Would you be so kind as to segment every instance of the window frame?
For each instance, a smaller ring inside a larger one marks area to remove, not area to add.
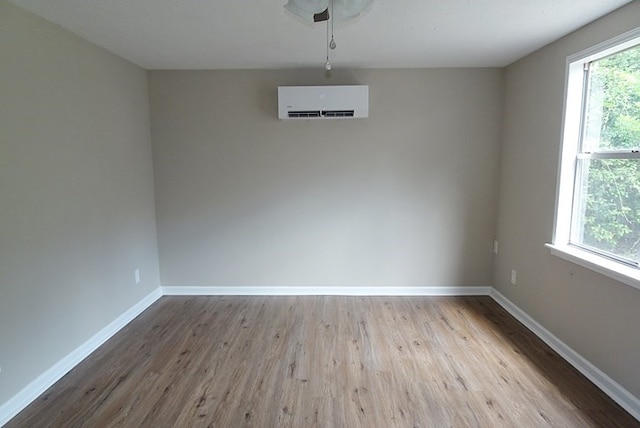
[[[595,61],[640,44],[640,27],[567,57],[566,62],[563,119],[557,183],[555,215],[552,243],[546,245],[554,255],[600,273],[636,288],[640,289],[640,268],[627,264],[622,261],[571,243],[572,225],[575,221],[573,207],[579,171],[578,157],[584,156],[580,147],[583,130],[583,109],[585,93],[585,64]],[[602,151],[587,156],[597,158],[617,157],[618,155]],[[637,157],[624,155],[626,157]]]

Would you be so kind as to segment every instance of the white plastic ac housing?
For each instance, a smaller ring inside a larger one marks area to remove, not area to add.
[[[278,86],[278,119],[333,119],[364,118],[368,117],[369,103],[369,85],[343,85],[339,86]]]

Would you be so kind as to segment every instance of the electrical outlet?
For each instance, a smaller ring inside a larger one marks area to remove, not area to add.
[[[140,271],[139,267],[134,270],[134,275],[135,283],[138,284],[141,282]]]
[[[511,279],[510,281],[512,285],[516,285],[517,279],[517,274],[516,270],[512,270],[511,273]]]
[[[497,240],[494,240],[493,243],[493,250],[494,254],[498,255],[498,248],[499,244]]]

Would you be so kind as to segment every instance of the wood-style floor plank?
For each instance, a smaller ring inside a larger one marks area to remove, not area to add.
[[[502,427],[640,427],[639,423],[488,297],[305,297],[163,297],[9,422],[6,427]]]

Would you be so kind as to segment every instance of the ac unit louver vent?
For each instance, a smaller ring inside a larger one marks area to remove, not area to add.
[[[321,115],[320,111],[289,111],[288,113],[288,117],[293,118],[306,118],[321,117]]]
[[[323,115],[326,117],[354,117],[354,110],[333,110],[329,111],[323,111]]]
[[[332,110],[328,111],[288,111],[288,118],[316,118],[325,117],[329,118],[354,117],[354,110]]]

